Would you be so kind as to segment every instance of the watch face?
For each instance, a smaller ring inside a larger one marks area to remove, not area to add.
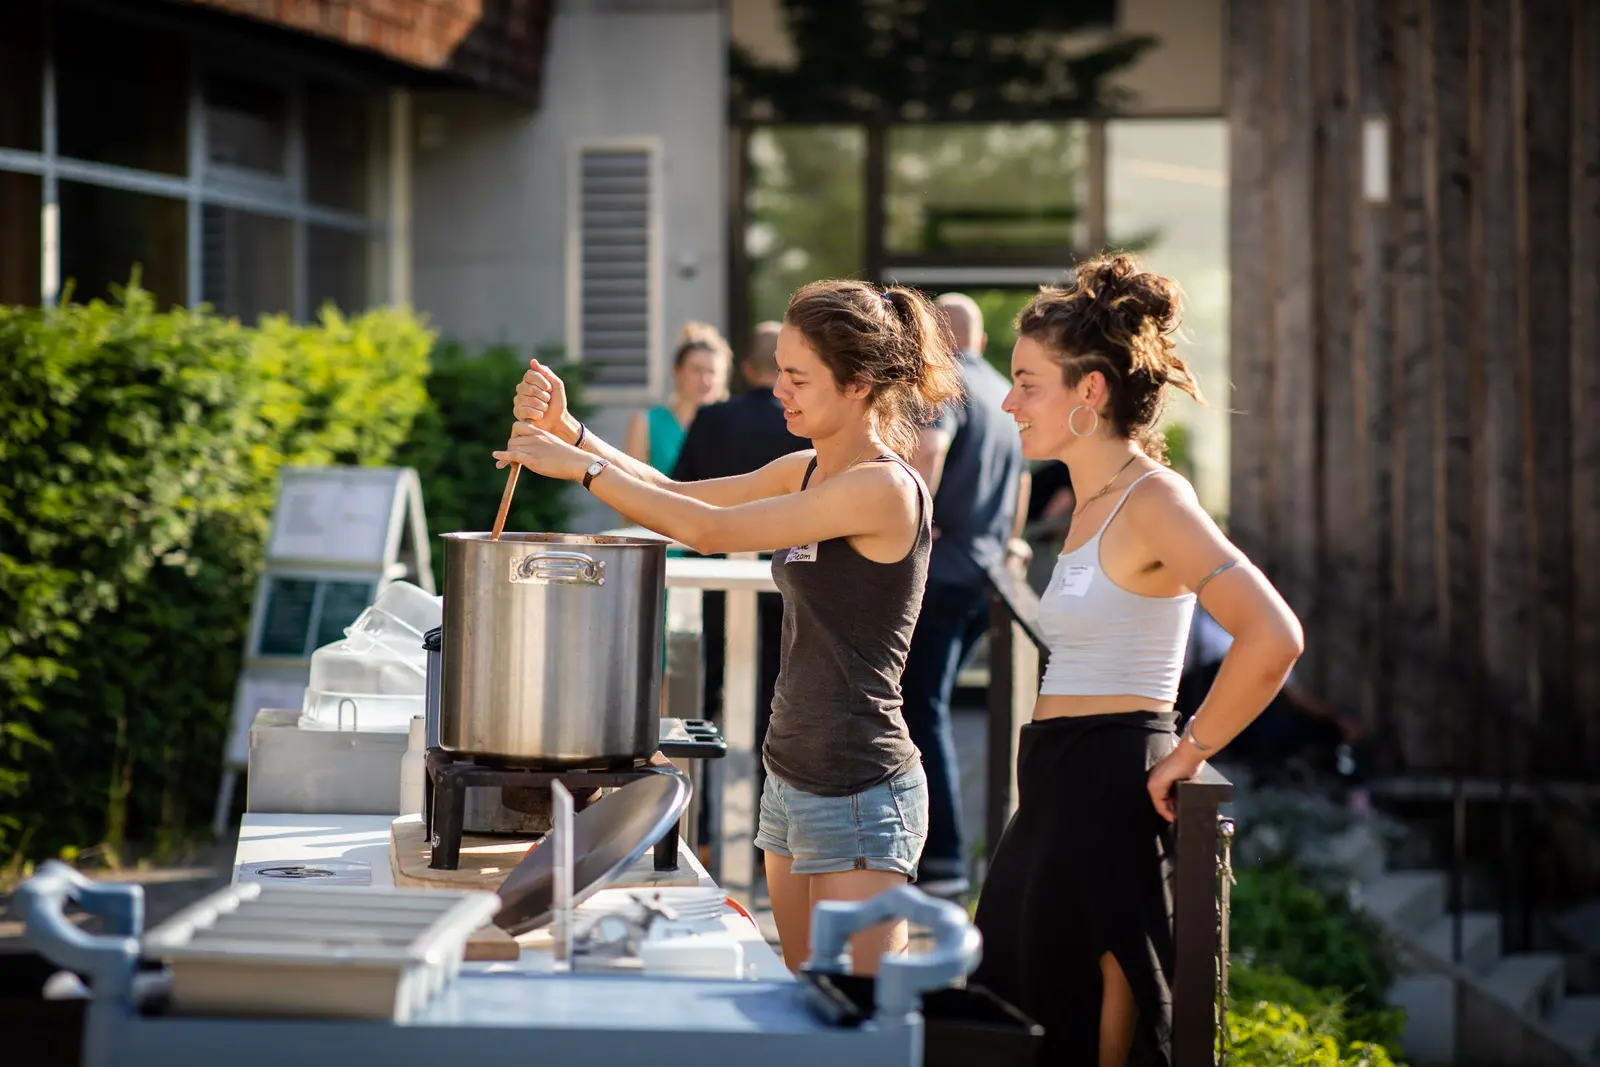
[[[596,461],[588,467],[587,472],[590,477],[596,476],[606,465],[605,461]]]

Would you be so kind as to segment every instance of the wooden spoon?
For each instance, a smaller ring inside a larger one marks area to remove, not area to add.
[[[491,541],[500,541],[515,489],[521,465],[513,462],[509,467],[507,480],[494,523],[491,535]]]

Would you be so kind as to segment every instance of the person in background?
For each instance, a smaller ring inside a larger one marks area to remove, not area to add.
[[[1263,711],[1229,744],[1229,757],[1246,763],[1257,786],[1266,786],[1293,775],[1331,768],[1343,785],[1346,802],[1353,810],[1365,811],[1369,802],[1356,753],[1363,735],[1359,721],[1333,707],[1300,681],[1292,670],[1283,687]],[[1182,723],[1194,714],[1207,696],[1233,642],[1232,636],[1203,608],[1195,613],[1175,706]]]
[[[739,395],[704,406],[690,426],[672,472],[675,481],[694,481],[746,473],[791,452],[807,448],[807,443],[790,432],[784,418],[782,402],[772,392],[778,380],[777,343],[782,324],[771,320],[757,324],[739,370],[749,388]]]
[[[1029,482],[1013,421],[1001,409],[1009,384],[982,356],[986,342],[980,308],[965,294],[949,293],[939,297],[936,305],[957,351],[964,396],[950,404],[937,424],[922,429],[913,462],[932,491],[935,536],[926,590],[903,677],[904,713],[929,779],[929,834],[920,869],[919,888],[935,896],[956,897],[970,890],[961,809],[960,770],[955,752],[950,705],[959,671],[987,626],[989,598],[988,570],[1006,563],[1009,555],[1026,565],[1026,543],[1019,539]]]
[[[643,461],[660,470],[672,471],[691,424],[702,407],[727,398],[731,349],[716,328],[706,323],[691,321],[681,327],[673,360],[673,392],[667,403],[636,414],[629,420],[624,439],[624,450],[631,457]]]
[[[994,850],[974,919],[983,936],[984,958],[972,977],[1045,1027],[1041,1062],[1108,1067],[1170,1067],[1174,951],[1171,907],[1174,789],[1239,734],[1279,690],[1304,647],[1301,625],[1275,589],[1214,524],[1187,481],[1166,466],[1159,425],[1167,396],[1175,389],[1199,400],[1199,388],[1173,341],[1181,319],[1177,286],[1121,254],[1082,262],[1066,286],[1044,288],[1019,314],[1006,409],[1014,418],[1028,459],[1060,459],[1069,467],[1077,509],[1037,615],[1050,650],[1032,721],[1020,730],[1017,761],[1018,807]],[[1210,692],[1179,738],[1174,707],[1193,609],[1199,600],[1234,639]]]
[[[693,421],[671,475],[674,481],[691,482],[750,473],[783,456],[808,447],[808,442],[790,433],[781,404],[773,392],[778,380],[777,343],[782,323],[769,321],[757,324],[739,369],[749,389],[732,398],[703,407]],[[758,672],[757,745],[764,738],[779,667],[781,644],[782,600],[775,594],[765,593],[758,596]],[[719,721],[724,667],[725,596],[708,590],[702,601],[705,678],[704,717]]]
[[[1027,515],[1023,536],[1033,551],[1027,570],[1027,583],[1037,593],[1042,593],[1048,584],[1055,560],[1069,531],[1072,513],[1076,503],[1068,467],[1057,459],[1033,465]]]
[[[959,393],[959,372],[931,305],[915,290],[845,280],[812,282],[793,294],[778,339],[778,395],[792,435],[813,441],[813,448],[784,456],[753,473],[698,482],[679,483],[605,443],[569,413],[561,379],[535,361],[517,388],[514,435],[496,458],[547,476],[577,481],[627,519],[704,553],[772,551],[772,576],[783,598],[782,665],[762,757],[767,769],[756,844],[765,852],[766,878],[786,964],[796,969],[808,958],[811,912],[820,900],[864,900],[916,878],[928,818],[926,777],[901,713],[900,681],[932,550],[931,499],[921,478],[905,459],[915,452],[917,428]],[[906,948],[907,923],[882,923],[851,938],[854,973],[875,973],[882,955]]]

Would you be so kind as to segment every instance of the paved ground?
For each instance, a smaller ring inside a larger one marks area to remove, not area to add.
[[[231,836],[227,841],[200,848],[192,858],[182,863],[92,872],[92,876],[100,879],[140,883],[145,889],[145,919],[147,927],[156,925],[188,904],[227,884],[231,879],[232,858],[237,844]],[[9,893],[0,893],[0,953],[22,951],[22,925],[11,912]]]

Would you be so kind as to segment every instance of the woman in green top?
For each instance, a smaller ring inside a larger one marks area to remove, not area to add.
[[[647,463],[658,470],[670,473],[675,465],[689,426],[700,407],[726,398],[731,351],[716,328],[703,323],[689,322],[680,331],[673,367],[673,392],[667,403],[637,414],[630,420],[625,437],[625,451],[629,456]]]

